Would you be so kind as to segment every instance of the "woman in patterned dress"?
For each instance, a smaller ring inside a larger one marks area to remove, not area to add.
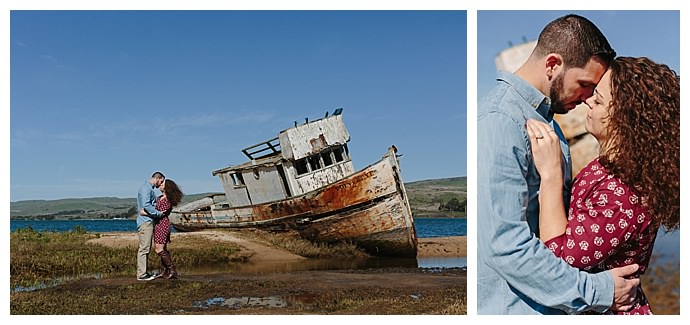
[[[574,179],[568,209],[564,208],[560,141],[548,124],[532,120],[527,124],[535,165],[541,177],[539,197],[540,207],[539,235],[546,246],[572,266],[594,273],[625,265],[637,264],[640,269],[632,276],[639,277],[647,270],[658,228],[663,227],[667,232],[679,228],[680,192],[680,91],[678,75],[666,65],[656,63],[647,58],[618,57],[612,62],[590,98],[585,101],[589,108],[585,124],[586,130],[597,139],[600,149],[599,157],[582,169]],[[640,284],[636,297],[631,303],[631,309],[623,311],[608,311],[609,314],[653,314]]]
[[[165,179],[164,183],[159,188],[162,193],[157,199],[156,210],[163,212],[163,216],[154,224],[154,249],[161,259],[161,270],[156,278],[161,278],[172,279],[177,278],[177,273],[169,251],[167,249],[167,245],[170,241],[171,224],[168,217],[173,207],[177,206],[180,202],[184,194],[175,182],[169,179]],[[143,213],[147,213],[142,209]]]

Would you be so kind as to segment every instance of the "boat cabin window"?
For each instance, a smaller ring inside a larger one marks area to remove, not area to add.
[[[331,151],[326,151],[321,154],[321,156],[323,163],[324,167],[329,166],[333,164],[333,160],[331,156]]]
[[[260,177],[259,170],[255,168],[256,169],[253,169],[252,173],[253,171],[253,174],[254,178],[258,180]]]
[[[336,147],[338,148],[334,148],[333,152],[334,156],[336,162],[340,162],[344,160],[343,152],[341,147]]]
[[[235,187],[245,186],[245,185],[242,174],[234,173],[230,174],[233,184]]]
[[[307,159],[312,172],[316,170],[321,169],[319,155],[313,155],[308,157],[307,158]]]
[[[306,158],[304,158],[296,161],[294,165],[296,169],[298,175],[300,175],[305,174],[309,172],[307,165]]]
[[[335,164],[348,160],[347,151],[347,146],[345,145],[339,147],[335,147],[324,151],[319,154],[312,155],[295,161],[294,165],[298,175],[300,175],[316,171]]]

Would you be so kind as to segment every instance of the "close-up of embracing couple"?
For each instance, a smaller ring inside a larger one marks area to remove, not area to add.
[[[646,57],[620,56],[594,22],[580,15],[567,14],[546,24],[527,59],[512,72],[499,70],[494,87],[478,101],[477,209],[477,314],[652,314],[655,309],[646,296],[640,277],[648,268],[658,232],[680,228],[680,76],[665,64]],[[584,128],[596,141],[598,151],[591,161],[573,172],[570,143],[555,117],[567,114],[584,103]]]

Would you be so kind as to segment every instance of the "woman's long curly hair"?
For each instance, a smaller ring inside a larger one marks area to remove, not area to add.
[[[680,207],[680,77],[666,65],[656,63],[647,58],[618,57],[610,63],[612,100],[609,107],[608,141],[604,146],[600,161],[605,168],[636,191],[657,225],[662,225],[669,231],[680,227],[679,213]]]
[[[173,181],[169,179],[165,179],[165,186],[164,191],[166,196],[172,207],[177,206],[181,201],[184,194],[181,190],[179,186]]]

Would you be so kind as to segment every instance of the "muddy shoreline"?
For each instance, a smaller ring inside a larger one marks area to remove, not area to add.
[[[39,290],[11,293],[11,314],[119,315],[124,314],[147,315],[177,314],[188,315],[230,314],[255,315],[424,315],[467,314],[467,268],[442,268],[392,267],[380,266],[330,270],[294,270],[247,272],[183,272],[177,280],[136,281],[134,275],[99,278],[86,278]],[[174,233],[169,248],[174,255],[176,240],[186,236],[195,236],[218,241],[230,242],[242,248],[242,254],[248,257],[246,264],[265,265],[305,261],[309,259],[230,232],[218,231],[203,231],[188,233]],[[440,238],[420,238],[418,242],[418,257],[466,257],[466,237],[444,237]],[[112,247],[131,249],[134,256],[138,242],[136,233],[104,233],[89,242]]]
[[[34,292],[13,293],[12,314],[24,314],[19,305],[40,305],[40,309],[30,308],[32,314],[107,315],[165,315],[169,314],[188,315],[431,315],[466,314],[466,271],[457,269],[433,272],[402,268],[388,268],[345,271],[305,271],[257,274],[231,273],[185,275],[175,280],[154,280],[147,282],[136,281],[133,277],[120,277],[104,279],[86,279]]]
[[[253,252],[253,260],[297,259],[304,258],[299,256],[255,242],[250,241],[235,235],[231,232],[223,231],[206,230],[205,231],[176,233],[171,234],[171,238],[172,242],[169,247],[170,251],[174,250],[174,243],[176,238],[197,236],[221,241],[225,241],[234,243],[244,247],[248,250]],[[467,257],[467,236],[453,236],[450,237],[418,238],[418,252],[417,257]],[[92,240],[92,242],[112,247],[137,247],[138,241],[137,234],[133,232],[110,232],[106,233],[102,233],[100,238]]]

